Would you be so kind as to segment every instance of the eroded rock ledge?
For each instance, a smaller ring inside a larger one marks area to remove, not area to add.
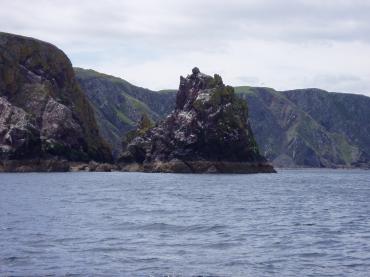
[[[15,172],[19,173],[34,172],[78,172],[82,171],[89,172],[103,172],[120,171],[121,169],[117,165],[109,163],[98,163],[93,161],[89,162],[73,162],[62,159],[29,159],[25,160],[10,160],[0,161],[0,172]]]

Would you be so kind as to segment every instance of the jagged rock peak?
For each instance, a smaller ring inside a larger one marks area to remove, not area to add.
[[[192,69],[192,74],[188,75],[185,79],[183,76],[180,76],[180,83],[179,88],[176,99],[176,109],[179,110],[185,109],[189,109],[194,101],[197,97],[200,91],[214,88],[224,86],[222,79],[220,75],[216,74],[212,77],[208,75],[201,72],[197,66]]]
[[[194,75],[198,75],[196,74],[200,73],[200,71],[198,67],[194,67],[192,70],[192,72]]]

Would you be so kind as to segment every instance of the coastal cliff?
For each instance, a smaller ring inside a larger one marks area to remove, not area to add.
[[[112,160],[110,149],[100,136],[93,111],[89,102],[77,83],[71,63],[65,54],[56,47],[48,43],[31,38],[5,33],[0,33],[0,170],[11,171],[20,168],[39,171],[67,171],[66,161],[80,161],[87,162],[93,160],[102,162]]]
[[[146,124],[140,124],[141,128],[136,131],[136,136],[128,136],[125,141],[126,147],[125,151],[119,160],[123,169],[128,171],[202,173],[242,173],[275,172],[272,166],[267,163],[265,158],[261,156],[248,121],[247,105],[236,96],[232,87],[224,85],[220,75],[209,76],[200,72],[198,68],[194,68],[191,74],[186,77],[180,77],[180,85],[177,93],[175,110],[155,127],[151,127]]]
[[[370,128],[368,119],[370,115],[370,98],[362,95],[334,93],[316,89],[306,89],[290,91],[277,91],[271,88],[242,86],[234,88],[235,92],[229,93],[231,88],[217,84],[219,76],[211,77],[199,72],[181,79],[180,91],[172,90],[154,91],[135,86],[122,79],[93,71],[79,68],[73,69],[68,57],[58,48],[46,42],[7,33],[0,33],[0,171],[57,171],[80,170],[119,170],[117,166],[102,163],[110,163],[122,153],[122,144],[127,151],[128,145],[134,143],[134,137],[139,136],[144,139],[154,123],[179,136],[183,131],[182,124],[186,130],[193,130],[192,138],[163,140],[169,148],[157,144],[155,151],[137,163],[132,159],[123,155],[120,162],[135,164],[141,170],[148,165],[160,162],[167,165],[180,164],[184,171],[220,170],[212,168],[207,161],[212,161],[214,165],[219,157],[233,163],[242,159],[238,157],[230,158],[228,151],[234,151],[235,144],[225,146],[219,141],[209,145],[203,139],[204,135],[221,135],[220,129],[215,132],[215,122],[209,119],[216,115],[222,118],[228,110],[223,102],[227,99],[240,118],[240,105],[248,104],[247,120],[245,130],[249,135],[253,129],[254,140],[245,139],[243,143],[251,150],[256,141],[259,147],[257,152],[277,167],[370,168]],[[202,133],[194,121],[200,122],[212,131]],[[224,92],[217,92],[221,97],[209,97],[215,91],[223,87]],[[190,163],[206,164],[199,170]],[[221,99],[222,115],[217,110],[219,98]],[[183,155],[189,150],[195,159]],[[142,114],[146,115],[143,121],[137,126]],[[243,156],[253,157],[253,151],[247,154]],[[241,101],[229,100],[237,96]],[[168,122],[168,114],[174,123]],[[158,151],[163,151],[167,154],[160,155]],[[190,142],[195,138],[197,143]]]

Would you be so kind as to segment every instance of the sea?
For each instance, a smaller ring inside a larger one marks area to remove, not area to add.
[[[209,277],[236,276],[370,276],[370,170],[352,170],[304,169],[300,170],[278,170],[277,174],[228,175],[208,174],[161,174],[113,172],[109,173],[46,173],[0,174],[0,276],[146,276],[150,277],[201,276]]]

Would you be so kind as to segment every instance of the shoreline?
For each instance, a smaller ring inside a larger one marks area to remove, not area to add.
[[[41,159],[32,159],[30,160],[14,160],[0,161],[0,173],[16,173],[51,172],[132,172],[155,173],[171,173],[194,174],[247,174],[270,173],[277,173],[281,170],[318,170],[370,170],[370,167],[323,167],[319,168],[315,167],[273,167],[268,163],[250,163],[228,162],[194,161],[190,161],[184,162],[179,160],[175,160],[168,162],[158,162],[145,164],[131,163],[101,163],[93,161],[87,162],[71,162],[66,160],[50,159],[43,160]]]

